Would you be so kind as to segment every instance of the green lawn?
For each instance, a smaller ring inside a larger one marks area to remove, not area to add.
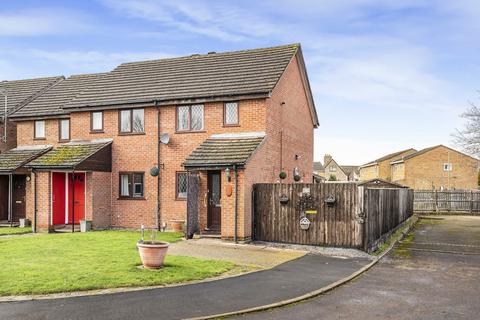
[[[169,284],[202,279],[218,275],[233,268],[234,264],[223,261],[213,261],[181,256],[167,256],[164,268],[157,270],[149,270],[138,268],[141,263],[136,247],[136,243],[140,236],[140,232],[122,231],[104,231],[100,232],[55,234],[44,234],[26,237],[0,237],[0,295],[36,294],[131,286],[145,286]],[[181,233],[159,233],[156,239],[171,242],[178,241],[181,237]]]
[[[30,227],[26,228],[14,227],[0,227],[0,236],[5,235],[23,234],[32,232],[32,230]]]

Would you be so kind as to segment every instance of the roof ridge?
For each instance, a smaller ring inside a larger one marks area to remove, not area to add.
[[[19,82],[30,81],[34,81],[50,79],[60,78],[65,77],[62,75],[58,75],[60,76],[52,76],[33,78],[22,79],[8,80],[4,80],[0,81],[1,84],[6,83]]]
[[[281,49],[288,48],[295,48],[297,51],[301,44],[299,43],[291,43],[293,44],[288,44],[268,47],[248,49],[244,49],[231,51],[217,52],[213,53],[197,54],[183,55],[185,56],[169,57],[156,59],[152,59],[137,61],[126,62],[119,65],[113,70],[117,70],[120,67],[126,65],[146,63],[162,61],[166,61],[188,59],[195,58],[212,56],[217,55],[223,55],[240,53],[255,52],[263,52],[271,50]]]

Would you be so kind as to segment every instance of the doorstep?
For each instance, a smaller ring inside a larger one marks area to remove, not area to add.
[[[72,225],[54,225],[53,228],[53,232],[56,233],[71,233],[72,231]],[[74,232],[80,232],[80,225],[76,224],[74,226]]]

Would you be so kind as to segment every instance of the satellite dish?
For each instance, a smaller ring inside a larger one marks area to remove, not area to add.
[[[170,135],[167,133],[163,133],[165,134],[162,134],[160,138],[160,142],[166,145],[169,143],[170,139]]]

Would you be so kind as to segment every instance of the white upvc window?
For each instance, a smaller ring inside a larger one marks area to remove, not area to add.
[[[34,138],[37,139],[45,139],[45,122],[44,120],[34,121]]]
[[[65,141],[70,140],[70,120],[68,119],[61,119],[59,123],[59,140],[61,141]]]
[[[444,163],[443,168],[444,171],[452,171],[452,164],[450,163]]]

